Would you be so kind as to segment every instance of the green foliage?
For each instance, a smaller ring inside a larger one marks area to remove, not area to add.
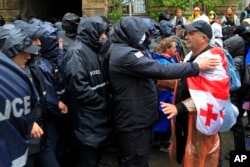
[[[150,1],[148,0],[147,11],[147,12],[151,18],[155,20],[156,21],[158,21],[158,19],[160,12],[164,11],[165,6],[163,0],[152,0]]]
[[[121,0],[111,0],[113,1],[108,4],[110,4],[109,7],[108,18],[112,20],[112,25],[113,25],[122,17],[121,4]]]
[[[171,13],[175,12],[176,7],[177,8],[180,8],[184,10],[182,11],[189,11],[189,4],[188,0],[149,0],[147,1],[148,3],[147,8],[147,12],[151,18],[152,18],[156,21],[158,21],[158,17],[161,12],[167,11]],[[165,8],[168,7],[167,9]]]

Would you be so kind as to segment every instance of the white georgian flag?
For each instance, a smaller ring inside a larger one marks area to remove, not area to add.
[[[217,66],[215,70],[209,70],[199,73],[199,76],[187,78],[187,82],[190,94],[195,104],[197,111],[197,117],[196,126],[199,131],[207,135],[211,135],[217,133],[223,122],[224,115],[222,110],[229,96],[229,80],[227,70],[227,60],[220,47],[216,47],[204,52],[196,58],[194,62],[205,56],[210,57],[214,57],[218,58],[222,63],[218,66]]]

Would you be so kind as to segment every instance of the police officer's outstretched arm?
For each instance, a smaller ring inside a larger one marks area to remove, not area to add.
[[[200,71],[203,71],[211,69],[215,69],[217,65],[218,66],[220,63],[220,61],[216,58],[208,57],[204,57],[202,58],[198,61],[197,61]]]

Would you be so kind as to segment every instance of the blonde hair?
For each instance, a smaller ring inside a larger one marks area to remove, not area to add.
[[[231,9],[232,13],[232,15],[236,14],[234,13],[234,9],[231,7],[227,7],[225,11],[225,14],[223,15],[227,15],[227,10],[230,9]]]
[[[229,9],[233,10],[232,11],[231,15],[228,16],[230,17],[228,17],[231,22],[234,22],[234,14],[235,16],[234,11],[232,7],[228,7],[226,10],[224,15],[227,17],[228,13],[227,15],[227,10]]]
[[[162,39],[158,45],[156,49],[156,51],[158,54],[165,53],[166,53],[167,49],[172,47],[172,43],[175,42],[174,38],[172,37],[167,37],[163,39]]]

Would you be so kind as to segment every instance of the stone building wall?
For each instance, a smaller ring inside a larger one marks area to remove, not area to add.
[[[108,11],[108,0],[82,0],[82,17],[86,17],[94,15],[107,15]]]
[[[2,15],[6,22],[8,22],[12,19],[19,15],[20,15],[20,13],[19,0],[0,0],[0,15]]]

